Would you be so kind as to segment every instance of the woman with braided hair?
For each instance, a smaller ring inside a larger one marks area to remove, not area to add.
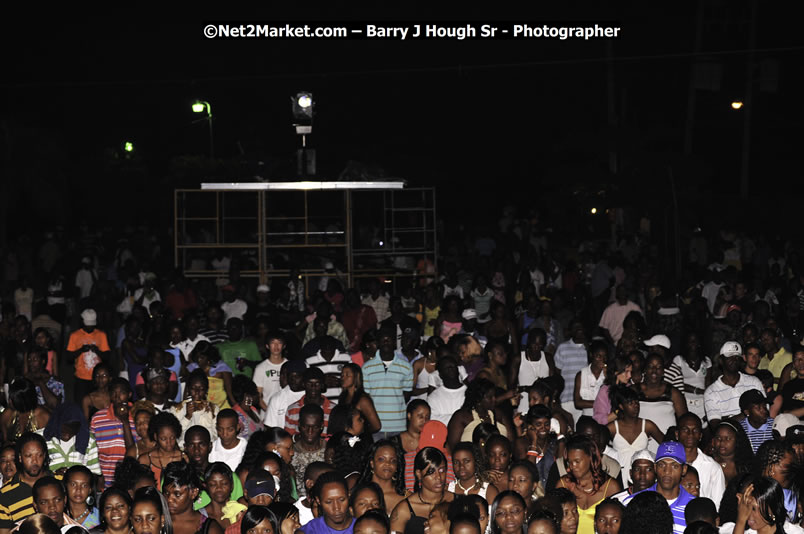
[[[797,479],[792,472],[796,464],[796,458],[795,453],[791,446],[785,442],[772,440],[764,442],[757,451],[754,461],[753,473],[755,477],[766,477],[774,480],[781,486],[784,496],[784,505],[787,510],[788,520],[793,521],[797,511],[797,492],[792,487],[793,481]]]
[[[374,443],[367,456],[368,462],[359,483],[375,482],[382,489],[386,507],[386,513],[390,515],[396,505],[406,497],[407,493],[405,486],[404,475],[405,464],[403,452],[390,440],[380,440]]]

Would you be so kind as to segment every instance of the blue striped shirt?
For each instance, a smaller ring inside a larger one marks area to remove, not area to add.
[[[365,391],[371,395],[384,432],[403,432],[406,428],[406,404],[403,392],[413,390],[413,368],[406,358],[395,355],[394,359],[390,361],[387,369],[378,352],[376,356],[365,363],[362,369]]]
[[[588,362],[587,351],[583,344],[578,344],[571,340],[559,345],[556,350],[554,359],[555,361],[555,366],[559,369],[564,380],[564,388],[560,396],[560,403],[571,402],[574,400],[574,390],[575,378],[578,372],[589,364]]]
[[[765,442],[773,439],[773,435],[772,428],[774,420],[773,418],[767,418],[766,422],[758,428],[754,428],[749,422],[747,417],[739,422],[747,434],[751,445],[755,454],[760,445]]]
[[[667,501],[673,517],[673,530],[674,534],[683,534],[686,527],[685,512],[686,505],[695,497],[686,491],[683,487],[679,487],[679,495],[674,502]],[[639,492],[629,495],[622,500],[623,504],[628,505],[634,496],[645,491],[657,491],[657,483],[652,486]]]

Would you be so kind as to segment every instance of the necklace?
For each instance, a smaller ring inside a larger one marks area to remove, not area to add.
[[[476,478],[475,477],[475,482],[468,488],[464,487],[459,480],[456,480],[456,486],[461,489],[464,493],[464,495],[469,495],[469,492],[476,486],[478,482]]]
[[[437,503],[433,503],[429,502],[423,500],[421,491],[419,491],[418,494],[419,498],[422,503],[427,505],[430,506],[440,503],[443,499],[443,492],[441,497]]]
[[[90,509],[88,505],[87,507],[83,513],[78,516],[73,518],[74,520],[79,522],[86,516],[87,516],[90,511]]]

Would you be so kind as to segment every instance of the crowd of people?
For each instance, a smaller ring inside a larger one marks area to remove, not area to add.
[[[5,383],[0,421],[0,532],[295,534],[620,534],[803,533],[800,466],[804,453],[804,349],[802,345],[803,275],[793,248],[780,253],[760,242],[721,233],[717,239],[690,238],[688,278],[680,286],[663,285],[648,246],[628,239],[612,254],[584,244],[572,259],[550,248],[546,236],[502,229],[496,240],[485,232],[470,248],[472,262],[445,261],[442,274],[429,268],[402,284],[369,279],[351,288],[330,263],[323,277],[304,279],[297,270],[260,284],[240,277],[235,258],[211,258],[229,270],[220,280],[186,280],[181,273],[155,270],[122,241],[113,254],[88,253],[67,277],[46,254],[32,274],[47,275],[38,287],[23,276],[2,302],[0,375]]]

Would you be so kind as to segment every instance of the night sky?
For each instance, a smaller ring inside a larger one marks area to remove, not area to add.
[[[314,92],[316,121],[309,143],[318,151],[319,176],[334,180],[351,160],[419,185],[437,185],[442,213],[498,213],[505,202],[517,202],[526,208],[586,199],[594,191],[605,190],[604,204],[662,208],[668,201],[668,168],[675,177],[682,205],[695,217],[712,216],[711,204],[738,197],[744,114],[730,109],[731,100],[744,98],[750,12],[749,2],[708,2],[702,14],[701,51],[695,56],[696,3],[676,3],[664,9],[633,2],[606,9],[598,3],[576,3],[528,14],[512,10],[495,16],[465,8],[454,12],[395,16],[366,12],[350,19],[378,23],[394,20],[416,23],[457,20],[481,23],[570,21],[609,22],[623,29],[618,40],[415,40],[208,40],[201,35],[205,23],[348,20],[338,12],[228,18],[187,11],[183,21],[140,16],[40,22],[38,35],[23,34],[24,26],[6,21],[0,112],[2,124],[3,220],[12,231],[31,219],[42,225],[86,220],[106,224],[170,222],[173,187],[196,187],[203,180],[294,179],[294,153],[300,143],[292,128],[290,97],[300,89]],[[800,192],[801,175],[803,37],[795,18],[780,6],[761,3],[757,12],[750,168],[752,204],[766,197],[787,206],[777,188]],[[696,58],[714,63],[723,71],[719,91],[697,91],[691,154],[683,154],[691,65]],[[207,123],[197,123],[189,105],[196,97],[209,101],[213,107],[216,163],[205,161],[209,149]],[[126,160],[120,148],[129,139],[135,146],[135,155]],[[617,153],[617,172],[611,173],[609,150]]]

